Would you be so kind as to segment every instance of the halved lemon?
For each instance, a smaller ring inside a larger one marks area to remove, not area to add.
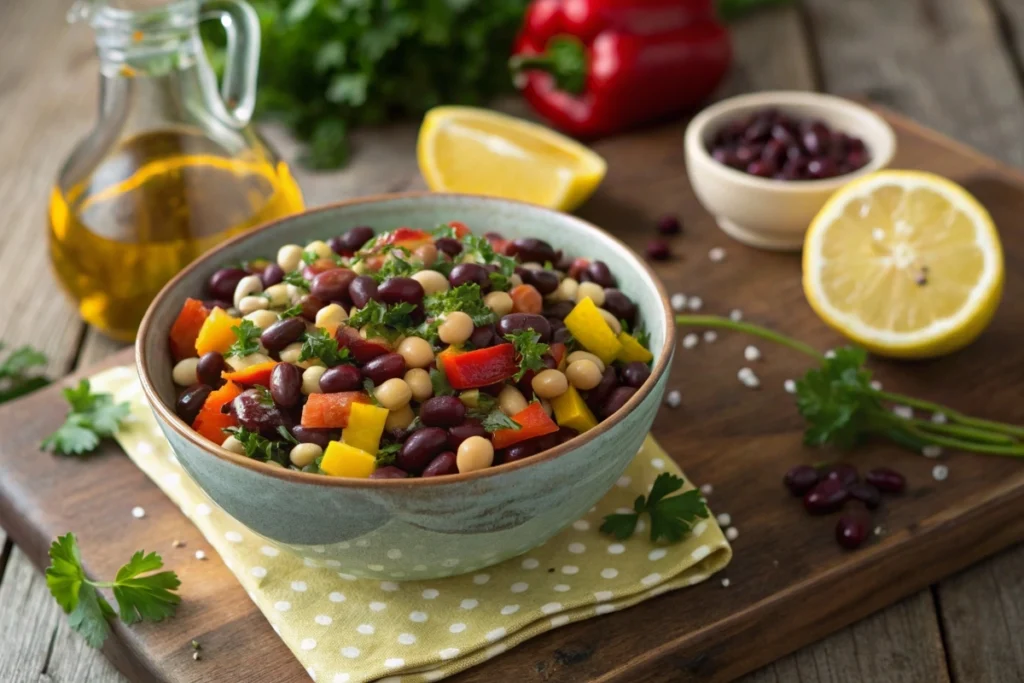
[[[444,106],[429,110],[421,126],[417,146],[417,158],[422,175],[431,190],[487,195],[515,199],[565,211],[574,209],[592,194],[606,173],[606,163],[599,155],[575,141],[540,125],[488,110],[469,107]]]
[[[970,344],[988,325],[1000,301],[1004,280],[1004,258],[999,238],[988,211],[961,186],[934,174],[912,171],[881,171],[840,188],[813,220],[806,237],[803,254],[803,288],[810,305],[825,322],[854,341],[879,355],[923,359],[951,352]]]

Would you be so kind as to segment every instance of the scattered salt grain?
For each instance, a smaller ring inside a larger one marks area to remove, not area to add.
[[[718,524],[723,527],[727,527],[731,525],[731,515],[728,513],[719,513],[717,517]]]
[[[681,404],[681,393],[677,390],[673,390],[668,393],[666,399],[666,403],[669,407],[674,408],[678,408]]]
[[[947,424],[947,417],[944,413],[938,412],[931,415],[931,421],[935,424]]]
[[[197,550],[195,553],[195,559],[198,560],[202,561],[207,559],[205,552],[202,550]]]
[[[714,247],[709,252],[709,259],[713,262],[718,263],[723,261],[726,256],[726,252],[724,248],[718,247]]]
[[[729,527],[726,531],[725,535],[729,541],[733,541],[737,539],[738,535],[738,530],[734,527]]]
[[[679,293],[671,295],[670,304],[673,310],[677,312],[685,310],[687,303],[687,298],[685,294]]]
[[[930,458],[939,458],[942,454],[942,447],[935,445],[927,445],[922,448],[922,453],[925,457]]]
[[[880,391],[884,388],[881,382],[877,380],[872,380],[870,383],[870,387],[876,391]]]
[[[791,394],[795,394],[797,389],[796,382],[792,379],[787,379],[784,383],[784,389],[787,393]]]
[[[701,485],[700,490],[703,496],[710,496],[713,492],[713,486],[709,483]]]
[[[717,339],[717,334],[714,330],[709,330],[704,332],[703,336],[705,343],[714,343]]]
[[[741,321],[743,318],[743,312],[739,309],[734,309],[730,312],[729,317],[732,321],[737,322]]]
[[[937,481],[943,481],[947,479],[949,472],[948,466],[939,464],[933,467],[932,474],[933,478]]]
[[[141,519],[145,517],[145,509],[139,506],[134,506],[131,511],[132,516],[137,519]]]
[[[745,367],[738,371],[737,376],[740,382],[749,388],[755,389],[760,386],[760,381],[752,369]]]
[[[911,419],[915,416],[913,414],[913,410],[910,406],[897,405],[892,408],[892,411],[895,415],[904,419]]]
[[[686,335],[683,339],[682,344],[685,349],[691,349],[697,346],[699,339],[698,335],[694,333],[691,333]]]
[[[761,357],[761,353],[758,348],[752,345],[747,345],[744,350],[744,358],[748,361],[753,362],[759,360]]]
[[[199,661],[201,658],[200,652],[196,651],[194,651],[192,657],[194,661]]]
[[[730,586],[731,581],[727,578],[723,578],[721,581],[721,585],[726,588]]]
[[[698,311],[702,308],[703,304],[701,297],[697,296],[693,296],[688,299],[687,304],[688,308],[693,311]]]

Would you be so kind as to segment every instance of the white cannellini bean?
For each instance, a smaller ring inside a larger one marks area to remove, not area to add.
[[[575,296],[577,302],[589,297],[598,308],[603,305],[605,301],[605,297],[604,288],[593,282],[583,282],[578,285]]]
[[[271,308],[282,308],[287,306],[290,302],[289,285],[283,283],[279,283],[266,288],[264,294],[268,297],[268,301]]]
[[[312,366],[305,369],[302,374],[302,393],[308,395],[322,393],[319,383],[320,379],[326,370],[326,367],[320,366]]]
[[[241,455],[245,455],[245,446],[234,436],[228,436],[221,444],[222,448],[234,453]]]
[[[281,247],[278,252],[277,257],[277,264],[287,273],[291,272],[297,269],[302,260],[303,248],[295,244],[289,244]]]
[[[269,303],[268,299],[262,296],[246,296],[241,299],[238,306],[239,312],[243,315],[247,315],[258,310],[264,310],[269,308]]]
[[[298,342],[294,342],[288,345],[278,353],[282,362],[297,363],[298,359],[301,354],[302,344]]]
[[[190,386],[198,381],[197,373],[197,369],[199,358],[187,358],[176,363],[172,371],[172,378],[175,384],[182,386]]]
[[[319,445],[312,443],[301,443],[294,446],[289,453],[290,460],[293,465],[300,468],[304,467],[312,463],[323,453],[323,449]]]
[[[553,293],[549,295],[550,299],[558,301],[575,301],[580,283],[575,278],[567,277],[560,281],[558,288]]]
[[[340,324],[344,322],[348,319],[348,315],[342,306],[335,303],[331,303],[319,310],[315,317],[315,323],[317,327],[324,327],[329,324]]]
[[[244,317],[262,330],[264,330],[275,322],[277,322],[279,318],[278,313],[264,309],[260,309],[246,315]]]
[[[249,275],[238,281],[233,297],[233,301],[234,307],[240,309],[240,302],[246,297],[259,294],[263,291],[262,281],[258,275]]]

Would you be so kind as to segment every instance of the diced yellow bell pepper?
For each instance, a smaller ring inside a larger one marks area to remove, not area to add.
[[[333,441],[328,446],[321,461],[320,469],[328,475],[345,477],[368,478],[376,469],[376,458],[371,454],[349,444]]]
[[[550,401],[554,411],[557,423],[561,426],[572,428],[581,434],[597,426],[597,421],[591,411],[574,386],[569,385],[568,391]]]
[[[590,297],[584,297],[564,319],[565,324],[575,339],[588,351],[596,355],[607,365],[614,360],[621,349],[622,345]]]
[[[381,438],[389,411],[383,407],[367,403],[353,403],[351,409],[347,426],[343,429],[342,438],[344,443],[366,452],[373,456],[377,454]]]
[[[633,336],[625,332],[621,332],[618,336],[618,340],[622,346],[616,357],[616,360],[626,363],[637,361],[648,363],[653,359],[653,354],[646,348]]]
[[[224,355],[236,340],[236,336],[232,328],[241,325],[241,319],[230,316],[223,309],[216,307],[205,320],[196,339],[196,353],[201,356],[211,351],[216,351]]]

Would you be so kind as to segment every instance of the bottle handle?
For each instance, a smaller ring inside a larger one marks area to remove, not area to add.
[[[220,90],[222,99],[231,124],[240,128],[248,124],[253,116],[256,95],[260,48],[260,26],[258,16],[250,5],[240,0],[202,0],[200,19],[217,21],[223,28],[226,35],[225,66]]]

